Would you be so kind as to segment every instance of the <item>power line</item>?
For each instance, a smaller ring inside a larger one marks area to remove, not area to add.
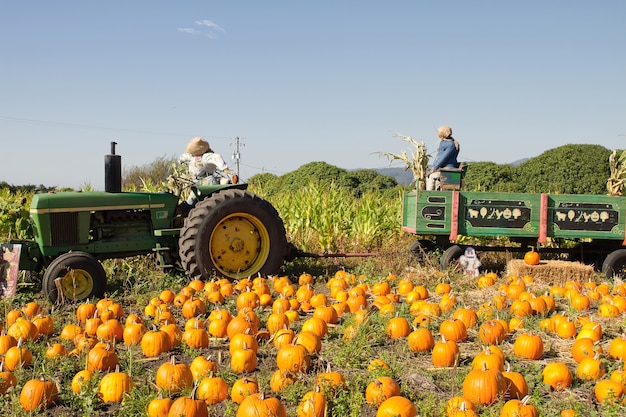
[[[73,123],[41,120],[24,118],[17,118],[4,116],[0,116],[0,120],[4,120],[34,124],[71,127],[74,128],[81,128],[102,130],[122,132],[163,136],[185,136],[190,137],[197,136],[197,134],[183,133],[159,132],[135,129],[100,126],[89,125]],[[223,136],[205,136],[212,139],[227,139]]]

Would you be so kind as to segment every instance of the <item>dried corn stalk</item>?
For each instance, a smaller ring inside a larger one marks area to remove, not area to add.
[[[622,151],[620,156],[618,158],[618,151],[614,149],[609,158],[610,172],[610,176],[607,182],[607,190],[610,196],[623,196],[626,182],[626,150]]]
[[[414,146],[415,151],[409,155],[404,149],[400,155],[389,153],[381,153],[389,158],[391,162],[395,160],[400,160],[406,164],[405,170],[411,170],[416,185],[419,190],[424,190],[426,182],[426,170],[430,157],[427,153],[424,141],[415,141],[412,137],[398,134],[395,135]]]

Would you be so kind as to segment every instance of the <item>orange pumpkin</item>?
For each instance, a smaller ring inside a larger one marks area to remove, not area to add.
[[[526,252],[524,256],[524,262],[528,265],[537,265],[540,263],[541,257],[540,259],[540,254],[533,249],[533,250]]]

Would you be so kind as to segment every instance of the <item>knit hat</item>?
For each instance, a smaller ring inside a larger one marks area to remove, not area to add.
[[[438,137],[442,139],[447,139],[451,137],[452,135],[452,129],[448,126],[440,126],[437,132],[438,133]]]
[[[195,137],[189,142],[186,148],[186,153],[193,155],[201,155],[205,153],[210,149],[210,145],[204,138],[200,137]]]

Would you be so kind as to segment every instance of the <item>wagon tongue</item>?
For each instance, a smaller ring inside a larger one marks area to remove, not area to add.
[[[298,251],[295,256],[298,257],[321,258],[328,258],[351,257],[373,257],[378,255],[374,253],[324,253],[320,254]]]

